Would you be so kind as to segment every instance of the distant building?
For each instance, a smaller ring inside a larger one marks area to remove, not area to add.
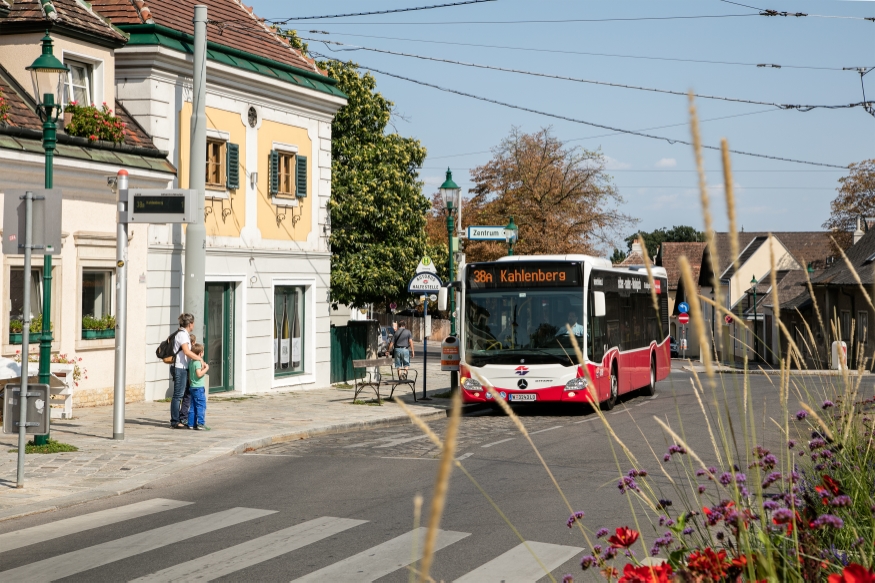
[[[698,293],[698,289],[688,292],[684,289],[679,262],[681,257],[686,257],[690,265],[694,283],[698,282],[705,243],[697,242],[666,242],[661,244],[655,259],[655,264],[666,269],[668,280],[668,307],[670,318],[670,335],[678,341],[682,338],[680,326],[677,322],[678,311],[677,306],[681,302],[690,300]],[[686,333],[687,345],[686,356],[690,358],[699,358],[699,344],[696,335],[690,333],[689,324]]]

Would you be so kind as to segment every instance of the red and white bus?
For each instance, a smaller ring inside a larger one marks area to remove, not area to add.
[[[493,398],[482,386],[481,381],[490,384],[509,402],[588,402],[591,394],[606,409],[612,409],[619,395],[641,389],[647,394],[653,394],[656,382],[667,377],[671,369],[666,271],[662,268],[652,267],[659,308],[658,314],[654,309],[645,267],[613,267],[608,260],[584,255],[560,255],[556,256],[508,256],[493,262],[464,265],[461,281],[460,340],[460,377],[464,403],[488,402]],[[586,391],[588,381],[573,349],[570,334],[574,335],[582,351],[593,385]]]

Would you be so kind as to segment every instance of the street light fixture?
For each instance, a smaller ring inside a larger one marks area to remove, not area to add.
[[[511,216],[508,224],[505,228],[505,237],[509,247],[508,255],[513,257],[514,253],[513,247],[518,240],[518,234],[519,230],[517,225],[516,225],[512,216]]]
[[[753,295],[753,302],[754,314],[753,329],[754,361],[758,360],[758,349],[757,326],[757,288],[758,282],[755,276],[753,276],[750,283],[751,285],[751,291]]]
[[[53,42],[47,30],[42,40],[42,54],[26,69],[31,72],[35,99],[38,103],[37,112],[43,124],[43,146],[45,153],[45,164],[44,185],[47,190],[53,188],[53,160],[57,137],[57,122],[62,110],[61,105],[55,103],[55,92],[61,93],[66,76],[70,70],[53,55]],[[44,258],[43,269],[43,291],[42,328],[39,357],[39,384],[49,384],[50,376],[51,342],[51,304],[52,256],[47,254]],[[34,444],[39,445],[47,444],[49,435],[34,437]],[[22,347],[25,363],[29,352],[29,347]],[[26,364],[22,374],[27,374]]]
[[[448,167],[445,181],[440,187],[439,191],[443,200],[447,218],[448,244],[448,278],[450,282],[455,281],[454,264],[454,254],[453,235],[455,230],[454,221],[455,214],[459,212],[461,201],[461,188],[453,181],[451,171]],[[455,305],[455,294],[450,292],[450,308],[451,336],[455,336],[457,332],[456,328]],[[451,390],[455,391],[458,386],[458,371],[451,371]]]

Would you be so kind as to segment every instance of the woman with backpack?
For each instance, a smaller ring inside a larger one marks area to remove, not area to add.
[[[194,315],[183,312],[178,318],[179,329],[162,343],[156,351],[157,356],[170,365],[170,373],[173,384],[173,392],[170,411],[171,415],[170,427],[174,429],[183,429],[187,427],[180,422],[180,403],[187,387],[189,362],[193,360],[203,362],[202,357],[195,354],[191,349],[191,339],[190,334],[194,326]]]

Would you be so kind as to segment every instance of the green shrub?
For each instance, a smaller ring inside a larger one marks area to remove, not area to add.
[[[89,106],[82,106],[73,101],[65,107],[65,114],[72,114],[71,120],[65,125],[65,130],[68,135],[87,138],[90,142],[99,140],[120,143],[124,142],[126,124],[112,114],[112,110],[104,103],[100,109],[93,105]]]

